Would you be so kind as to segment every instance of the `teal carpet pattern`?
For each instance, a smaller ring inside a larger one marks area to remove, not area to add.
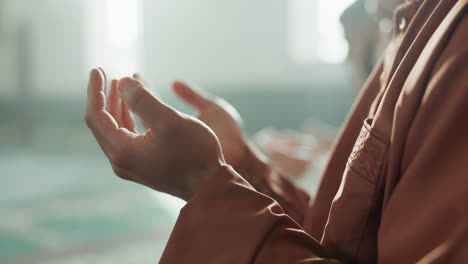
[[[183,205],[182,201],[116,177],[102,154],[53,152],[45,153],[32,150],[4,150],[0,151],[0,166],[2,183],[0,187],[0,263],[111,263],[156,263],[162,252],[175,222],[178,212]]]

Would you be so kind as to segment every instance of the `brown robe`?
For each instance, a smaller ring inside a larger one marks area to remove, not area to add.
[[[335,145],[314,202],[302,191],[254,156],[249,156],[242,167],[235,171],[229,166],[223,167],[181,211],[160,263],[417,263],[468,263],[468,0],[414,0],[401,5],[395,12],[395,35],[384,57],[373,72],[354,105]]]

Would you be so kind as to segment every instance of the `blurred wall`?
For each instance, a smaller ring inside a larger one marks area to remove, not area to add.
[[[142,71],[159,87],[166,87],[169,81],[180,77],[206,85],[216,86],[221,90],[223,85],[268,84],[275,86],[289,86],[292,90],[296,84],[309,84],[311,89],[327,89],[327,85],[346,87],[346,75],[342,65],[311,64],[301,65],[295,64],[288,53],[288,21],[287,0],[279,1],[254,0],[220,1],[142,0],[143,33],[142,65],[134,71]],[[3,10],[8,15],[1,20],[6,21],[6,30],[1,39],[0,53],[4,59],[0,60],[0,93],[3,100],[16,94],[18,78],[29,78],[35,95],[40,97],[84,95],[82,87],[85,83],[88,69],[93,58],[89,58],[87,50],[89,42],[95,42],[99,40],[90,40],[89,27],[106,22],[97,20],[91,22],[85,1],[97,5],[105,0],[86,1],[64,0],[4,0]],[[29,66],[31,74],[25,77],[18,66],[19,54],[23,54],[26,61],[19,61]]]
[[[187,111],[191,111],[171,94],[169,84],[174,78],[181,78],[191,81],[225,98],[238,108],[246,121],[247,131],[252,132],[266,125],[281,127],[298,127],[307,117],[314,117],[336,125],[341,123],[351,103],[353,95],[348,88],[346,75],[342,65],[312,64],[296,65],[288,55],[287,0],[277,1],[253,0],[220,1],[140,0],[143,32],[140,65],[134,71],[141,71],[169,104]],[[106,61],[92,65],[96,58],[90,58],[89,46],[99,41],[88,31],[94,27],[102,26],[106,18],[90,17],[91,13],[104,12],[104,0],[3,0],[1,7],[5,15],[2,19],[3,33],[0,37],[0,128],[0,140],[11,141],[11,137],[20,131],[31,130],[30,137],[40,140],[42,134],[54,139],[54,131],[64,131],[65,127],[72,131],[82,131],[87,134],[83,120],[88,72],[90,67],[105,65]],[[67,140],[75,140],[77,136],[68,132],[71,136]],[[89,7],[99,8],[90,13]],[[36,129],[49,126],[49,130]]]
[[[321,88],[317,84],[327,81],[332,82],[341,81],[341,86],[345,77],[342,65],[323,65],[318,62],[314,65],[298,65],[294,64],[288,51],[288,1],[248,0],[224,1],[208,0],[200,1],[162,0],[156,1],[144,0],[143,9],[145,19],[144,26],[144,68],[147,74],[165,83],[179,76],[205,84],[237,84],[254,83],[283,84],[310,83],[313,88]]]
[[[353,99],[353,94],[347,85],[348,81],[343,65],[322,64],[318,61],[314,64],[296,64],[288,52],[288,39],[290,35],[288,21],[288,0],[275,1],[255,0],[218,1],[214,0],[194,1],[168,0],[143,0],[144,29],[143,46],[143,71],[165,100],[183,110],[191,111],[173,96],[168,88],[172,80],[180,78],[196,83],[204,88],[229,100],[244,115],[247,131],[252,133],[265,126],[288,127],[297,128],[307,118],[311,117],[323,120],[336,126],[341,124]]]
[[[16,97],[20,89],[29,89],[35,97],[66,96],[73,96],[82,92],[77,88],[82,85],[82,81],[87,71],[84,66],[84,48],[83,15],[81,1],[69,0],[54,0],[22,1],[4,0],[4,9],[6,14],[4,34],[1,39],[1,54],[3,58],[0,62],[0,89],[2,101],[12,97]],[[27,88],[19,87],[18,82],[33,86]]]

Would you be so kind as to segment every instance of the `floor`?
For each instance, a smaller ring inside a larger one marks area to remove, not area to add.
[[[130,182],[123,181],[114,176],[109,166],[101,153],[81,153],[57,151],[39,151],[29,148],[17,148],[0,150],[0,163],[2,183],[0,187],[0,263],[118,263],[154,263],[159,259],[176,219],[178,211],[183,205],[182,201],[150,190]]]
[[[153,191],[137,184],[119,179],[113,173],[106,159],[97,146],[91,134],[85,129],[77,127],[57,126],[44,126],[37,129],[29,140],[19,140],[18,133],[22,131],[16,127],[0,127],[0,264],[58,264],[91,263],[96,264],[119,263],[155,263],[159,260],[176,220],[178,213],[184,202],[173,197]],[[313,193],[317,185],[320,166],[312,168],[308,173],[314,176],[303,178],[300,183]]]

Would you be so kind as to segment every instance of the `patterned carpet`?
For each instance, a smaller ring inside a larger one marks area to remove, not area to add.
[[[0,127],[0,207],[0,264],[76,264],[89,263],[96,264],[119,263],[156,263],[161,255],[183,202],[173,197],[156,192],[142,186],[117,178],[113,173],[106,159],[87,130],[70,127],[48,127],[37,131],[33,142],[23,142],[17,138],[18,130]],[[318,166],[310,167],[308,175],[297,182],[313,194],[317,186],[321,169],[326,160],[326,156],[317,160]]]
[[[0,153],[0,163],[2,183],[0,189],[0,263],[96,263],[157,263],[183,202],[174,198],[150,190],[130,182],[123,181],[114,176],[102,153],[69,153],[61,151],[44,153],[29,149],[25,150],[16,149],[8,150],[3,149]]]

